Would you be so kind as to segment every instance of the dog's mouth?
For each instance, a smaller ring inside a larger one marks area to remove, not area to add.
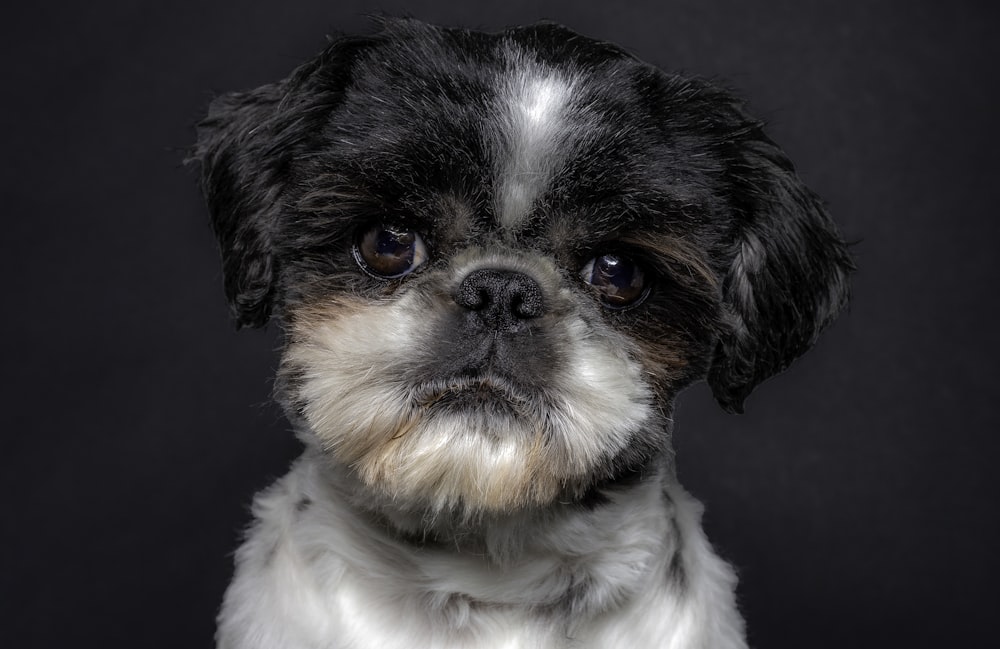
[[[519,416],[525,416],[532,410],[538,399],[538,394],[505,377],[491,373],[482,375],[456,376],[424,382],[414,393],[414,402],[419,408],[427,410],[440,408],[452,410],[485,411],[508,410]]]

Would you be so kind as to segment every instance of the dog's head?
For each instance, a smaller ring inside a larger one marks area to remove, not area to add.
[[[201,126],[195,154],[223,255],[226,290],[239,325],[261,326],[273,315],[287,328],[279,391],[290,413],[329,454],[375,492],[416,507],[506,511],[580,497],[592,488],[642,468],[667,452],[672,398],[690,382],[706,377],[722,407],[737,412],[753,387],[808,349],[846,301],[849,256],[820,202],[797,178],[790,162],[731,95],[703,81],[665,74],[609,44],[587,39],[557,25],[539,25],[491,34],[438,28],[407,20],[386,22],[375,36],[338,39],[282,82],[216,99]]]

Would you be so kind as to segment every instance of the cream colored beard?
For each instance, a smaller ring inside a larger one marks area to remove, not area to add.
[[[296,319],[282,371],[298,374],[298,399],[307,422],[322,446],[340,463],[353,468],[363,483],[400,502],[417,502],[436,510],[461,506],[467,511],[506,512],[533,505],[546,505],[564,493],[585,490],[596,466],[619,453],[650,414],[650,390],[641,382],[639,365],[609,344],[601,345],[579,318],[566,320],[564,340],[572,341],[566,369],[553,382],[560,398],[546,412],[492,415],[435,410],[433,405],[418,406],[412,392],[415,387],[400,380],[397,360],[430,334],[416,326],[410,314],[419,312],[412,293],[388,304],[337,304]]]

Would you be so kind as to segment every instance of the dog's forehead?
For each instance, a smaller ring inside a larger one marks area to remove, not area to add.
[[[555,214],[575,213],[574,200],[594,207],[596,194],[602,201],[626,194],[647,166],[640,155],[645,140],[636,133],[654,129],[633,75],[650,73],[649,68],[612,46],[580,37],[563,28],[551,27],[489,35],[441,30],[382,41],[356,65],[341,108],[331,115],[333,145],[349,147],[370,191],[385,192],[425,204],[436,196],[468,206],[467,214],[507,233],[515,233]],[[552,210],[557,202],[567,209]]]

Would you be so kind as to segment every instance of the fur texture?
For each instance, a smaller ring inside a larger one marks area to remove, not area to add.
[[[219,616],[219,646],[227,649],[377,647],[744,647],[743,624],[734,604],[734,573],[712,552],[699,527],[700,506],[676,484],[670,441],[673,401],[682,388],[705,377],[723,408],[738,412],[752,388],[806,351],[846,302],[850,257],[818,198],[800,182],[786,157],[729,93],[703,81],[666,74],[616,48],[549,23],[488,34],[390,19],[372,36],[338,39],[284,81],[213,101],[194,152],[222,251],[227,295],[239,326],[260,326],[275,317],[287,334],[276,393],[307,449],[290,474],[255,500],[255,523],[237,557],[237,573]]]

